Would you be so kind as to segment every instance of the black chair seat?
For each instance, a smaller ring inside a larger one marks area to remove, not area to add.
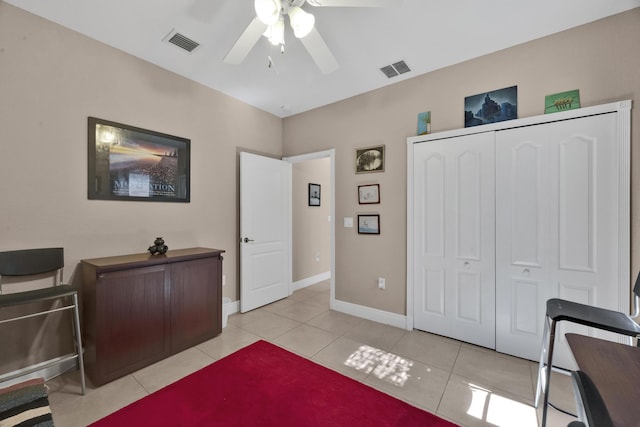
[[[0,295],[0,307],[6,307],[31,303],[41,301],[71,296],[78,291],[75,287],[68,285],[58,285],[58,286],[20,292]]]
[[[616,311],[583,304],[561,299],[554,298],[547,301],[546,314],[554,321],[566,321],[630,336],[635,336],[640,335],[640,325],[636,324],[627,314]]]

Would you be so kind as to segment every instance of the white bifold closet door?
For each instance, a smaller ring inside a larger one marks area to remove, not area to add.
[[[494,132],[488,132],[415,144],[414,156],[414,328],[423,330],[495,349],[495,183]]]
[[[546,300],[554,297],[619,310],[618,271],[618,185],[615,114],[604,114],[547,124],[496,131],[496,350],[532,360],[539,359]],[[566,332],[608,337],[599,331],[561,322],[557,331],[554,364],[573,369],[574,363],[564,337]]]

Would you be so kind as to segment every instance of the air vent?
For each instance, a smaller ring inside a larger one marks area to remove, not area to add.
[[[197,49],[200,44],[184,35],[173,30],[163,39],[163,40],[176,46],[190,53]]]
[[[400,74],[403,74],[411,71],[406,62],[402,60],[397,62],[390,65],[385,66],[379,69],[389,78],[395,77]]]

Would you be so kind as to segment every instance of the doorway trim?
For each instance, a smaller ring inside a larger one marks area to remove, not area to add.
[[[292,164],[298,163],[310,160],[329,158],[330,160],[330,220],[330,265],[330,308],[334,310],[335,300],[335,189],[335,149],[328,150],[289,157],[284,157],[281,159]],[[292,248],[292,236],[290,235],[289,247]]]

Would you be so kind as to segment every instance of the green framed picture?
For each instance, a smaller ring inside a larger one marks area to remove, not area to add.
[[[544,112],[545,114],[580,108],[580,99],[579,90],[573,90],[545,96],[545,108]]]

